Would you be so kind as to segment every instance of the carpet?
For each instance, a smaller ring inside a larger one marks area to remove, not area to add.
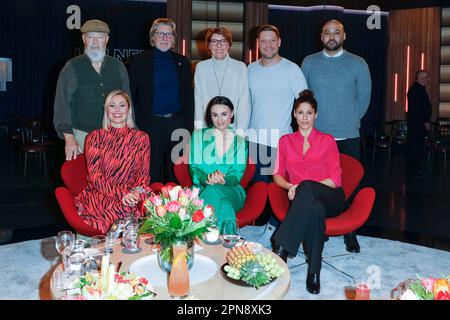
[[[326,261],[357,279],[363,279],[367,281],[374,287],[371,292],[371,298],[376,299],[390,299],[392,290],[401,282],[409,278],[415,278],[417,274],[424,277],[435,276],[447,276],[450,272],[450,252],[389,240],[362,236],[357,236],[361,247],[361,253],[347,255],[342,237],[331,237],[325,244],[323,255]],[[15,299],[26,300],[49,299],[49,280],[58,258],[53,237],[0,246],[0,269],[2,273],[0,280],[0,299]],[[295,266],[304,262],[303,254],[299,253],[295,258],[287,260],[291,275],[291,286],[285,298],[290,300],[303,299],[333,299],[342,300],[346,299],[346,287],[353,285],[353,281],[348,277],[338,272],[328,265],[323,264],[321,274],[321,293],[317,295],[311,295],[306,291],[305,284],[307,265]],[[241,235],[249,241],[255,241],[270,249],[270,237],[273,231],[262,227],[247,226],[241,229]]]

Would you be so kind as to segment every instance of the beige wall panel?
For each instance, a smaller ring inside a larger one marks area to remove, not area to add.
[[[450,46],[448,47],[441,47],[441,64],[444,65],[450,65]]]
[[[192,39],[199,40],[204,40],[206,32],[208,28],[215,28],[217,24],[216,22],[209,21],[198,21],[194,20],[196,21],[192,21]],[[221,27],[229,28],[232,34],[233,41],[242,42],[244,37],[243,32],[244,23],[230,22],[220,22],[219,25]]]
[[[441,102],[439,105],[439,117],[444,118],[450,118],[450,102]]]
[[[450,26],[450,8],[443,8],[442,11],[442,25],[443,27]]]
[[[218,20],[227,21],[235,21],[239,22],[243,20],[244,14],[244,3],[220,3],[219,11],[219,15],[217,18],[217,3],[213,2],[199,1],[193,1],[192,6],[192,20],[207,20],[214,21]]]
[[[445,46],[450,45],[450,27],[446,27],[441,29],[441,46]]]
[[[440,84],[440,102],[450,102],[450,84]]]
[[[450,65],[441,65],[440,70],[440,82],[443,83],[450,83]]]

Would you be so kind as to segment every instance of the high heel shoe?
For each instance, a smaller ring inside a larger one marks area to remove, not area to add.
[[[318,273],[308,273],[307,275],[306,284],[306,288],[309,293],[314,294],[319,294],[320,292],[320,272]]]

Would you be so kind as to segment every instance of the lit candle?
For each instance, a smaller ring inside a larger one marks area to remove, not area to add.
[[[108,274],[107,279],[107,283],[105,292],[108,294],[112,291],[114,287],[115,271],[115,266],[114,264],[110,264],[109,267],[107,274]]]
[[[106,287],[107,283],[107,276],[109,264],[109,255],[105,255],[102,257],[101,268],[101,284],[103,291]]]

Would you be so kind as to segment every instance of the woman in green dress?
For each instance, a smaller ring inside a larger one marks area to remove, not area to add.
[[[205,121],[207,128],[199,129],[194,131],[191,140],[189,167],[194,186],[200,188],[200,198],[214,207],[219,229],[226,220],[236,220],[236,214],[244,205],[246,194],[240,183],[246,168],[248,153],[248,148],[246,140],[237,134],[230,124],[233,123],[234,111],[234,106],[228,98],[221,96],[215,96],[208,104],[205,113]]]

